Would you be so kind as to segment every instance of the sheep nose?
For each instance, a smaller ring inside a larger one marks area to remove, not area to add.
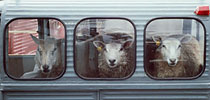
[[[43,69],[48,69],[50,67],[47,65],[43,65]]]
[[[49,66],[47,65],[43,65],[43,68],[44,72],[49,72],[49,68],[48,70]]]
[[[112,64],[115,64],[113,63],[117,60],[113,59],[115,60],[110,60],[108,61]]]
[[[169,58],[170,62],[175,63],[176,61],[176,59],[170,59]]]

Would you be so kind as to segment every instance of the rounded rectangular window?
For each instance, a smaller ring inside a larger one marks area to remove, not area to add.
[[[23,18],[19,19],[14,19],[8,23],[5,29],[5,37],[4,52],[5,53],[4,58],[4,62],[5,70],[9,77],[13,78],[14,79],[55,79],[60,77],[63,75],[65,68],[65,56],[64,58],[65,52],[65,27],[63,23],[57,19],[51,18],[28,18],[26,19]]]
[[[77,74],[81,77],[85,79],[124,79],[130,77],[134,71],[135,67],[135,32],[135,27],[131,21],[127,19],[123,18],[88,18],[81,20],[77,25],[75,29],[75,41],[74,45],[75,47],[74,51],[75,55],[74,62],[75,60],[75,69]]]
[[[151,77],[157,79],[191,79],[196,78],[201,75],[205,68],[205,32],[206,32],[205,28],[203,24],[200,20],[193,18],[158,18],[151,20],[146,26],[144,32],[145,30],[144,52],[144,61],[145,59],[144,65],[146,73]]]

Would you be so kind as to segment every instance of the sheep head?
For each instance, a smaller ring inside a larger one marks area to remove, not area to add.
[[[165,61],[167,62],[169,66],[176,66],[176,65],[180,59],[181,53],[182,44],[185,43],[189,42],[191,40],[192,36],[188,35],[181,36],[179,35],[172,35],[164,38],[160,37],[152,37],[156,44],[159,42],[160,42],[160,44],[156,51],[160,52],[162,56],[164,62]]]
[[[104,58],[102,59],[105,59],[107,64],[108,64],[109,69],[110,68],[114,68],[117,67],[117,66],[121,61],[123,57],[124,55],[125,57],[125,52],[124,50],[129,48],[131,46],[132,42],[133,41],[127,41],[123,43],[115,42],[113,42],[106,44],[100,41],[94,41],[93,43],[96,48],[102,53]]]

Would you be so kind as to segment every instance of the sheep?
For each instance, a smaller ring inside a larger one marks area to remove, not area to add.
[[[94,41],[93,42],[94,46],[96,47],[99,52],[98,57],[98,65],[99,77],[104,78],[122,78],[127,76],[132,73],[133,67],[131,63],[131,57],[128,57],[132,54],[128,54],[129,48],[131,47],[132,41],[129,40],[124,42],[116,41],[112,41],[108,43],[105,43],[101,41],[96,40]]]
[[[193,77],[197,75],[201,72],[203,65],[201,60],[199,59],[201,58],[200,51],[200,47],[198,42],[193,36],[189,35],[178,34],[176,35],[171,35],[164,38],[158,37],[152,37],[153,39],[156,43],[160,42],[161,43],[159,47],[156,49],[153,62],[154,70],[154,76],[160,78],[182,77]]]
[[[64,43],[64,39],[57,39],[50,37],[45,38],[47,39],[39,39],[32,35],[31,36],[31,37],[36,44],[38,44],[38,46],[35,57],[34,56],[35,66],[33,71],[24,73],[21,77],[22,78],[28,79],[33,78],[55,78],[61,75],[61,74],[64,70],[63,64],[62,45],[63,41]]]

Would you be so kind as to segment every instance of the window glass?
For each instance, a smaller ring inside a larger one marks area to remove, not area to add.
[[[154,78],[161,79],[179,79],[183,78],[185,79],[194,78],[200,75],[203,70],[204,70],[205,46],[205,29],[203,25],[200,21],[196,19],[186,18],[180,18],[176,19],[174,18],[166,19],[160,18],[162,19],[157,19],[150,21],[147,25],[145,29],[145,47],[144,51],[145,57],[145,67],[146,73],[150,76]]]
[[[64,26],[59,20],[53,19],[39,19],[33,18],[35,19],[16,19],[12,21],[7,25],[5,33],[7,37],[6,52],[5,62],[6,66],[6,73],[11,77],[15,79],[47,79],[49,78],[54,79],[59,77],[64,71],[64,57],[65,53],[64,49],[65,39],[65,30]]]
[[[126,78],[130,76],[134,70],[135,66],[135,29],[133,25],[129,20],[125,19],[120,19],[112,18],[114,19],[108,18],[110,19],[102,18],[91,18],[89,19],[81,20],[75,29],[75,69],[78,75],[85,79],[92,78],[101,78],[99,79],[108,78]]]

